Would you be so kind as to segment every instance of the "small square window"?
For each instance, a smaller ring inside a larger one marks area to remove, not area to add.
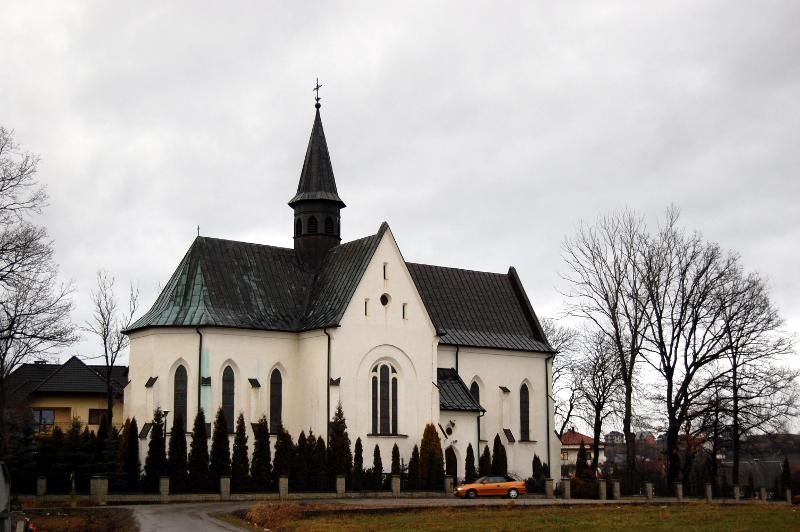
[[[89,409],[89,414],[88,425],[100,425],[102,417],[107,415],[107,409]]]

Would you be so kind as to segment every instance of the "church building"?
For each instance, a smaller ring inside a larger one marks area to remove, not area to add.
[[[146,440],[155,406],[169,412],[168,427],[177,411],[182,413],[189,429],[200,406],[210,422],[220,405],[225,410],[231,434],[235,418],[242,412],[247,422],[252,450],[252,424],[266,413],[272,432],[282,423],[295,440],[303,430],[325,437],[336,405],[341,402],[352,442],[360,436],[367,454],[378,444],[386,458],[396,442],[406,463],[428,422],[438,426],[443,448],[452,447],[458,460],[458,477],[463,477],[467,446],[472,443],[476,458],[498,433],[507,451],[509,472],[523,478],[530,476],[534,452],[549,464],[559,464],[560,442],[555,434],[551,393],[552,350],[513,266],[505,273],[490,273],[405,262],[389,225],[384,222],[373,235],[342,244],[341,210],[346,206],[338,194],[318,104],[296,194],[288,203],[293,212],[294,249],[197,236],[150,310],[126,331],[130,339],[129,383],[125,390],[124,416],[139,420],[142,453],[146,453]]]

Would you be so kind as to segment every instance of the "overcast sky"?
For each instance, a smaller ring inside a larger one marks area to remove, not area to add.
[[[295,193],[313,120],[313,87],[317,76],[321,82],[322,116],[340,196],[348,206],[342,213],[342,237],[348,241],[374,233],[387,220],[407,261],[498,272],[516,265],[537,313],[554,316],[563,298],[561,240],[574,233],[575,224],[626,206],[644,214],[652,225],[671,202],[681,207],[684,225],[741,254],[744,265],[770,277],[773,297],[792,330],[800,331],[800,30],[800,2],[592,2],[151,2],[4,2],[0,12],[0,124],[13,130],[23,148],[42,155],[38,178],[49,187],[49,208],[35,220],[48,228],[63,278],[75,280],[76,324],[90,317],[89,293],[98,267],[113,273],[123,296],[129,280],[140,286],[142,311],[148,309],[197,234],[228,239],[292,247],[292,210],[285,204]],[[100,353],[100,342],[88,339],[63,355],[89,356]]]

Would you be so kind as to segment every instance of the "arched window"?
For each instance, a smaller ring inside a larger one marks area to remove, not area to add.
[[[184,430],[186,430],[187,424],[187,402],[188,380],[187,372],[184,366],[180,365],[175,371],[174,380],[173,412],[173,416],[182,415]]]
[[[318,231],[318,222],[315,216],[311,216],[308,220],[307,229],[308,229],[308,233],[317,233]]]
[[[302,220],[298,218],[296,221],[295,226],[295,236],[301,236],[302,234]]]
[[[527,385],[524,383],[520,389],[520,427],[521,441],[530,441],[529,418],[529,391]]]
[[[274,434],[277,433],[282,423],[282,379],[281,372],[276,368],[272,373],[270,379],[270,432]]]
[[[398,434],[398,387],[397,372],[394,367],[385,363],[375,365],[371,373],[372,405],[372,434]]]
[[[235,385],[235,380],[234,373],[231,367],[227,366],[223,372],[222,387],[222,406],[226,419],[229,433],[234,433],[234,407]]]
[[[480,391],[479,386],[477,382],[473,382],[470,388],[470,392],[472,396],[476,403],[480,404]]]
[[[325,227],[325,233],[328,234],[333,235],[334,233],[334,222],[332,218],[328,216],[325,220],[324,229]]]

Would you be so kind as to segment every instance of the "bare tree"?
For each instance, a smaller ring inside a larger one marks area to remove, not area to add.
[[[562,244],[563,256],[569,270],[561,276],[571,285],[565,304],[568,314],[586,319],[608,338],[618,359],[624,399],[622,419],[627,455],[627,466],[626,470],[629,480],[635,479],[636,465],[636,440],[632,427],[634,390],[645,325],[642,303],[646,296],[642,280],[640,266],[645,230],[642,218],[627,209],[599,218],[594,227],[580,221],[575,238],[566,238]]]
[[[105,367],[105,374],[107,390],[107,418],[109,426],[113,426],[113,407],[116,400],[116,391],[113,385],[113,370],[120,355],[129,345],[129,337],[123,332],[131,323],[138,306],[138,292],[131,284],[128,310],[125,314],[121,311],[113,289],[115,280],[103,269],[97,271],[97,291],[91,291],[91,297],[94,308],[93,316],[82,329],[98,336],[101,340],[103,347],[102,357]]]
[[[578,404],[584,421],[593,428],[593,445],[592,472],[597,470],[599,458],[599,447],[602,434],[602,427],[606,419],[619,413],[616,405],[620,404],[624,389],[620,373],[619,360],[608,337],[601,331],[586,330],[583,334],[582,349],[582,356],[577,360],[575,385],[579,398]]]
[[[557,353],[552,363],[552,381],[555,416],[559,427],[558,431],[559,437],[563,434],[570,422],[576,410],[578,402],[578,390],[574,385],[574,377],[575,361],[579,344],[579,335],[577,330],[571,327],[560,324],[552,318],[542,318],[541,324],[547,339]]]
[[[8,402],[10,392],[7,388],[8,376],[20,364],[31,359],[44,359],[80,338],[69,318],[74,305],[71,300],[72,284],[58,282],[57,266],[53,260],[52,242],[48,241],[46,230],[31,223],[28,217],[41,211],[46,201],[45,191],[34,179],[39,157],[20,150],[13,140],[13,132],[0,127],[0,418],[0,456],[4,455],[6,439],[13,429]]]

